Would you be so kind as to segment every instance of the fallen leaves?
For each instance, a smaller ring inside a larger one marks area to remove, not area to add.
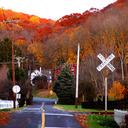
[[[7,112],[1,111],[0,114],[0,126],[5,125],[6,125],[7,121],[9,117],[9,112]]]
[[[88,122],[87,115],[85,114],[77,114],[73,116],[76,118],[80,125],[81,126],[84,128],[88,128],[87,127],[85,122]]]

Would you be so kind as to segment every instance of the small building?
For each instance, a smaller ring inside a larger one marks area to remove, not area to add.
[[[60,64],[56,69],[55,67],[54,74],[54,80],[56,80],[58,75],[60,72],[62,67],[66,65],[66,63],[62,64]],[[68,66],[75,77],[76,77],[76,69],[77,67],[72,63],[68,63]]]
[[[50,70],[43,70],[40,68],[39,70],[37,69],[31,71],[31,77],[30,74],[30,70],[28,70],[28,76],[30,76],[32,86],[33,85],[34,87],[34,84],[32,82],[35,77],[40,76],[40,77],[45,76],[47,78],[47,82],[52,83],[52,71]]]

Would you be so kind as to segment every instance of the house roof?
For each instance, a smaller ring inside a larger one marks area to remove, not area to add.
[[[53,70],[55,71],[61,69],[64,65],[68,64],[69,65],[74,63],[64,63],[62,64],[61,64]]]

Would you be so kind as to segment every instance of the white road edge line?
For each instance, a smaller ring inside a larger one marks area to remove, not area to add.
[[[45,115],[49,115],[62,116],[72,116],[70,117],[74,116],[70,114],[65,114],[53,113],[45,113]]]
[[[44,127],[47,128],[72,128],[70,127]]]

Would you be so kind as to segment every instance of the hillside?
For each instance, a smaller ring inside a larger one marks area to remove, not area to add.
[[[110,5],[101,10],[99,10],[95,8],[91,8],[90,10],[86,10],[83,14],[75,13],[70,15],[66,15],[56,21],[54,21],[50,19],[45,19],[37,17],[37,16],[14,12],[10,10],[2,10],[4,9],[0,8],[0,36],[2,40],[5,36],[9,36],[10,38],[10,33],[7,32],[10,30],[11,30],[11,24],[4,24],[2,20],[9,21],[13,18],[14,20],[21,19],[21,22],[17,23],[14,24],[15,34],[17,40],[19,38],[17,37],[24,39],[28,42],[34,42],[32,41],[40,42],[44,42],[48,39],[52,37],[52,36],[63,32],[67,29],[77,26],[80,24],[85,24],[88,18],[92,16],[95,16],[100,15],[106,11],[107,10],[112,8],[116,6],[116,7],[123,8],[123,7],[128,5],[128,4],[127,0],[119,0],[113,4]]]
[[[11,28],[12,28],[10,23],[5,24],[2,20],[8,21],[12,20],[12,16],[14,20],[22,19],[20,20],[22,21],[17,23],[17,22],[13,24],[14,28],[14,34],[15,44],[17,44],[21,49],[26,57],[27,59],[29,55],[34,56],[34,59],[37,59],[41,66],[43,66],[46,68],[54,68],[56,64],[57,65],[62,64],[60,63],[71,62],[76,63],[76,55],[77,47],[76,42],[81,42],[82,46],[83,45],[81,53],[81,60],[84,60],[87,54],[89,54],[94,50],[96,49],[98,43],[103,42],[107,42],[109,41],[112,34],[110,34],[110,38],[106,37],[106,33],[107,31],[103,29],[111,29],[110,27],[113,25],[117,31],[122,30],[118,27],[124,28],[123,27],[127,28],[125,27],[127,23],[127,17],[128,1],[126,0],[118,0],[118,1],[114,3],[109,5],[101,10],[95,9],[97,8],[92,8],[89,10],[87,10],[81,14],[77,13],[75,13],[68,15],[63,16],[63,17],[56,21],[54,21],[50,19],[45,19],[37,17],[37,16],[14,12],[10,10],[6,10],[0,9],[0,37],[2,41],[7,35],[11,40]],[[86,44],[87,42],[86,47],[85,46],[85,42]],[[123,19],[125,20],[120,20]]]
[[[0,10],[0,37],[4,38],[6,36],[10,36],[10,33],[7,32],[11,30],[11,24],[8,23],[8,24],[3,23],[3,20],[8,21],[12,20],[13,17],[13,20],[17,20],[21,19],[21,22],[16,23],[14,24],[15,36],[26,37],[23,39],[25,39],[29,42],[33,41],[34,40],[38,41],[42,41],[42,39],[45,35],[46,38],[51,32],[55,22],[49,19],[50,20],[40,18],[36,16],[32,15],[29,15],[27,14],[14,12],[10,10],[3,10],[1,7]],[[7,35],[3,36],[3,35],[7,33]]]

